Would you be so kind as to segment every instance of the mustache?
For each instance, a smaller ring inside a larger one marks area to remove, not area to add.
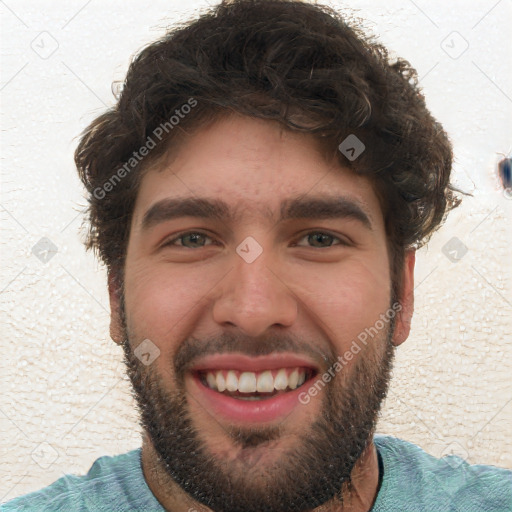
[[[175,375],[181,380],[189,369],[193,367],[198,358],[212,355],[238,353],[252,357],[265,356],[278,353],[289,352],[300,354],[311,358],[320,368],[327,367],[337,358],[331,348],[322,349],[323,344],[319,345],[297,340],[292,337],[281,334],[279,335],[271,334],[256,338],[250,338],[242,334],[224,333],[218,336],[202,339],[194,337],[187,338],[178,348],[174,356],[174,367]]]
[[[337,359],[336,353],[329,342],[313,343],[300,340],[283,333],[270,333],[254,338],[247,337],[243,333],[227,332],[208,338],[189,337],[179,346],[174,356],[174,370],[177,380],[183,383],[185,373],[192,367],[198,358],[211,355],[228,354],[236,352],[251,357],[266,356],[278,353],[289,352],[299,354],[311,358],[322,371],[333,366]],[[129,333],[126,314],[124,289],[122,290],[120,303],[121,321],[125,335],[125,341],[124,345],[125,351],[129,350]]]

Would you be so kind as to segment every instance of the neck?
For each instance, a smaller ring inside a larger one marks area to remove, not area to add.
[[[372,440],[355,465],[351,475],[351,485],[344,484],[342,488],[343,504],[334,499],[308,512],[369,512],[377,496],[379,480],[379,470],[377,452]],[[142,455],[142,466],[144,477],[150,489],[160,503],[167,511],[178,512],[214,512],[209,508],[197,502],[178,486],[166,472],[147,434],[143,438]]]

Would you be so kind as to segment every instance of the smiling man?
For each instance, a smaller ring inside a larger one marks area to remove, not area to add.
[[[230,116],[201,129],[182,142],[178,155],[170,163],[148,172],[142,180],[135,203],[124,267],[123,294],[111,283],[114,339],[131,341],[124,346],[147,432],[142,458],[148,484],[161,503],[174,510],[191,495],[216,510],[306,510],[331,500],[350,476],[356,461],[363,457],[352,477],[357,491],[345,500],[370,508],[378,482],[378,460],[374,446],[367,445],[387,383],[393,343],[397,344],[407,336],[409,312],[398,319],[393,333],[389,325],[355,357],[324,392],[305,400],[310,387],[338,361],[365,327],[373,325],[393,305],[392,286],[384,223],[379,201],[368,180],[324,159],[309,135],[286,132],[276,123],[239,116]],[[405,308],[411,312],[413,252],[407,253],[401,296]],[[150,355],[154,344],[160,355],[146,367],[131,350],[144,340]]]
[[[85,131],[76,153],[77,168],[90,196],[89,248],[95,249],[108,267],[112,339],[123,346],[128,372],[140,410],[144,435],[142,448],[123,455],[99,458],[85,477],[67,475],[48,488],[11,501],[5,510],[226,512],[369,511],[506,511],[512,506],[510,470],[434,458],[410,443],[374,433],[379,410],[387,391],[395,348],[407,339],[412,315],[415,250],[430,236],[457,201],[449,187],[452,152],[446,133],[429,113],[415,83],[415,71],[404,61],[390,62],[384,48],[366,38],[331,9],[301,2],[261,0],[226,2],[146,48],[131,64],[118,104],[95,120]]]

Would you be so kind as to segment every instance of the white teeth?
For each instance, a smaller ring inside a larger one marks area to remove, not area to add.
[[[258,376],[257,382],[257,386],[256,391],[261,392],[270,392],[274,391],[274,380],[271,371],[267,370],[262,373]]]
[[[243,393],[247,393],[256,392],[257,388],[256,381],[256,377],[255,373],[251,372],[243,372],[240,376],[238,384],[238,391]]]
[[[277,373],[274,382],[274,388],[277,390],[285,390],[288,385],[288,380],[287,376],[286,371],[285,369],[280,369]]]
[[[220,393],[221,392],[225,391],[226,387],[226,384],[225,379],[222,373],[221,371],[217,372],[216,379],[217,389]]]
[[[282,368],[277,371],[265,370],[258,374],[253,372],[238,372],[234,370],[225,371],[225,370],[212,371],[206,372],[206,384],[212,389],[220,392],[229,391],[229,392],[252,393],[256,392],[263,393],[272,393],[274,390],[281,391],[288,389],[293,390],[304,384],[306,377],[306,370],[300,368],[290,369]]]
[[[227,372],[226,381],[226,387],[228,391],[233,392],[237,391],[238,389],[238,380],[234,371],[231,370]]]
[[[210,388],[217,390],[217,380],[214,374],[210,372],[208,372],[206,376],[206,379],[208,384]]]
[[[296,389],[298,385],[299,373],[297,369],[295,369],[290,375],[288,379],[288,385],[290,388],[291,389]]]

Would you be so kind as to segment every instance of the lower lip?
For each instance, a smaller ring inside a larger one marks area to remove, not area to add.
[[[193,384],[194,390],[193,394],[197,394],[198,401],[204,407],[212,412],[215,417],[220,416],[231,422],[241,424],[260,423],[271,422],[277,420],[281,420],[288,416],[298,406],[305,406],[299,400],[299,396],[307,387],[308,381],[298,388],[276,396],[272,398],[268,398],[259,400],[246,400],[233,398],[213,390],[203,384],[197,375],[193,375],[191,380]]]

